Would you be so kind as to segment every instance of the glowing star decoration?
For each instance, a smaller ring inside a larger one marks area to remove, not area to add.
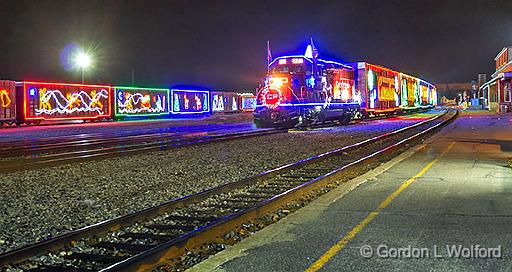
[[[10,95],[10,90],[3,89],[1,90],[0,91],[0,106],[4,108],[10,107],[12,100],[11,102]]]
[[[233,97],[232,100],[232,111],[238,111],[238,108],[237,101],[236,97]]]

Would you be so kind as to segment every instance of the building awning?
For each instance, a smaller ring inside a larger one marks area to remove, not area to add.
[[[497,80],[503,78],[504,76],[504,74],[500,74],[502,73],[499,74],[495,77],[483,84],[482,85],[479,89],[482,90],[488,87],[493,84],[495,84]]]

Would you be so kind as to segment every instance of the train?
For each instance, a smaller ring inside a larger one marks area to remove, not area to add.
[[[318,58],[318,51],[311,42],[303,55],[292,55],[280,56],[269,60],[268,71],[261,88],[257,92],[256,98],[257,106],[253,113],[256,126],[261,127],[285,127],[306,126],[319,123],[334,122],[346,123],[357,118],[366,118],[374,116],[413,112],[430,108],[437,106],[437,91],[434,85],[422,79],[379,65],[363,62],[344,63]]]
[[[248,92],[243,93],[214,91],[205,88],[191,87],[154,88],[64,83],[0,80],[0,125],[40,124],[45,121],[66,121],[73,120],[96,121],[119,121],[140,118],[178,118],[182,116],[202,116],[211,114],[252,111],[256,108],[256,96]]]

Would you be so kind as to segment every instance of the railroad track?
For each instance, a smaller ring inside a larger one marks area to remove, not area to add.
[[[104,139],[97,139],[72,141],[67,143],[51,143],[33,146],[22,146],[21,148],[30,155],[19,158],[12,158],[2,161],[0,168],[0,173],[8,173],[30,169],[34,169],[67,163],[78,162],[111,157],[120,154],[133,154],[148,151],[160,150],[164,149],[215,142],[260,136],[287,132],[287,130],[279,129],[258,129],[260,130],[243,131],[226,133],[212,132],[195,132],[187,131],[187,133],[160,133],[149,135],[137,135],[130,137],[119,137]],[[0,157],[15,153],[9,149],[0,150]]]
[[[76,149],[84,149],[91,146],[109,146],[133,142],[145,142],[175,138],[189,134],[196,133],[202,133],[206,135],[221,132],[227,129],[237,128],[238,131],[248,130],[249,126],[239,130],[237,126],[219,126],[205,125],[207,126],[187,127],[183,131],[181,127],[175,128],[166,128],[154,129],[142,128],[135,130],[127,130],[119,132],[121,135],[114,133],[88,133],[62,136],[46,137],[44,139],[30,140],[8,141],[0,142],[0,158],[20,157],[45,153],[49,153],[53,151]]]
[[[141,271],[151,269],[183,254],[189,250],[214,241],[242,224],[254,220],[339,180],[358,167],[367,167],[370,163],[383,160],[383,156],[390,156],[446,124],[457,116],[457,111],[450,111],[433,118],[344,147],[271,170],[250,178],[230,183],[158,205],[136,213],[109,220],[61,235],[52,239],[31,245],[0,255],[0,265],[4,270],[11,269],[58,271]]]

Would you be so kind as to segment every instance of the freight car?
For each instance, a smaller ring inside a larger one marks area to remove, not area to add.
[[[211,103],[212,113],[237,113],[242,111],[247,112],[253,111],[256,107],[256,96],[251,93],[243,93],[220,91],[211,91]]]
[[[111,111],[112,107],[111,90],[111,86],[101,85],[89,85],[62,83],[54,83],[32,82],[25,81],[16,84],[17,106],[17,123],[38,124],[42,121],[84,120],[97,120],[110,119],[112,115]]]
[[[318,52],[311,43],[304,55],[281,56],[274,59],[268,64],[268,72],[262,88],[257,93],[257,106],[254,112],[254,122],[259,127],[291,127],[301,125],[308,125],[330,121],[348,122],[353,119],[379,115],[388,115],[403,112],[409,112],[431,107],[437,103],[437,95],[435,86],[425,81],[382,66],[361,62],[345,64],[338,62],[318,58]]]

